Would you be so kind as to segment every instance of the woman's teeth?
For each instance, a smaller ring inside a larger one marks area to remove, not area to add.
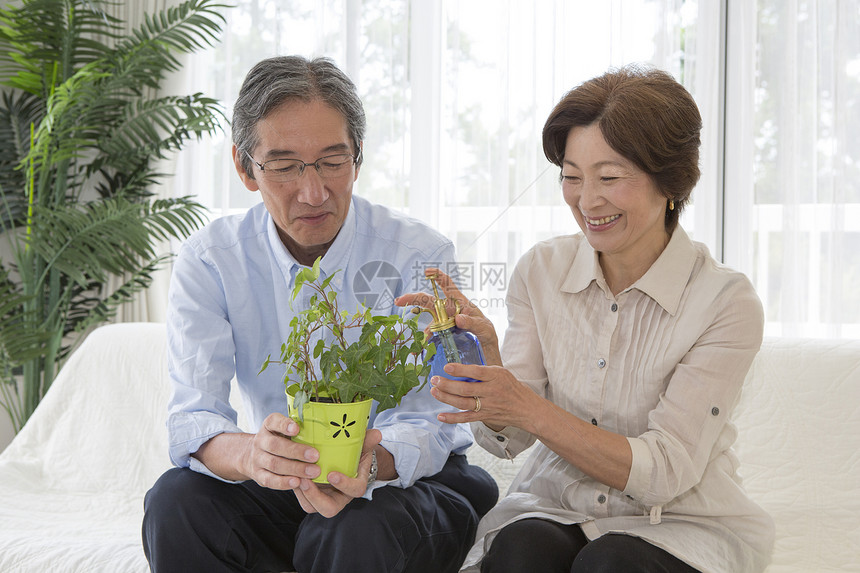
[[[612,216],[606,217],[599,219],[592,219],[586,218],[586,221],[591,225],[596,226],[603,225],[615,220],[621,216],[617,214]]]

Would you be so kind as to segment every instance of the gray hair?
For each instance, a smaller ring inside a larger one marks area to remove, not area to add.
[[[258,123],[283,103],[289,100],[308,102],[319,100],[332,107],[344,117],[354,147],[353,154],[358,156],[358,166],[362,160],[360,152],[366,126],[365,113],[355,85],[329,58],[317,58],[310,60],[300,56],[279,56],[260,61],[248,73],[243,83],[233,109],[232,130],[233,143],[241,151],[252,152],[259,143]],[[253,178],[251,161],[245,153],[240,153],[240,161],[245,172]]]

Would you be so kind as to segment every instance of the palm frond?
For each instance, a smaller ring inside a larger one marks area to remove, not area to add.
[[[80,285],[87,285],[91,279],[106,283],[108,274],[134,273],[139,268],[139,259],[154,259],[154,239],[178,238],[186,235],[203,221],[202,206],[192,201],[182,200],[157,201],[152,204],[132,202],[120,197],[114,197],[82,206],[68,206],[61,208],[36,208],[28,244],[46,263],[45,274],[54,269]]]
[[[87,173],[94,172],[90,177],[96,192],[102,198],[121,196],[133,201],[138,201],[151,197],[153,193],[152,188],[166,175],[153,171],[149,166],[149,157],[137,157],[138,164],[129,161],[118,168],[100,167],[108,162],[102,158],[98,158],[86,166]],[[115,161],[111,159],[110,164],[117,165]]]
[[[0,11],[0,66],[6,84],[38,95],[47,96],[50,92],[50,85],[45,82],[46,77],[61,81],[69,77],[77,68],[102,58],[111,51],[105,41],[115,41],[118,37],[119,21],[100,8],[98,2],[75,0],[60,2],[53,0],[31,0],[18,7],[6,7]]]
[[[0,231],[11,229],[23,224],[26,214],[27,194],[26,189],[27,171],[20,162],[29,154],[30,144],[30,125],[38,125],[44,112],[44,103],[40,98],[24,92],[4,92],[0,97],[0,200],[3,206],[0,210]]]
[[[0,231],[10,231],[13,264],[0,263],[0,380],[13,374],[21,379],[20,395],[1,382],[0,403],[19,422],[26,420],[48,388],[77,334],[112,317],[118,305],[150,285],[153,273],[167,258],[157,255],[155,244],[166,239],[183,238],[205,223],[204,208],[189,198],[153,201],[151,187],[161,178],[152,165],[193,138],[217,131],[225,118],[217,102],[198,94],[185,97],[155,97],[166,73],[179,65],[177,55],[216,43],[224,19],[215,0],[189,0],[144,18],[143,24],[131,34],[122,34],[121,22],[107,13],[120,3],[106,0],[23,0],[0,8],[0,84],[10,87],[0,98]],[[113,275],[124,277],[119,288],[108,289]]]
[[[14,164],[27,155],[30,143],[30,125],[39,123],[45,111],[44,101],[37,97],[24,92],[5,92],[0,95],[0,154],[0,161],[4,164]]]
[[[100,151],[86,168],[88,175],[107,166],[119,170],[138,169],[142,158],[164,158],[166,153],[179,149],[188,139],[217,131],[226,120],[223,110],[218,102],[199,93],[187,96],[171,96],[147,100],[135,95],[137,84],[124,76],[102,71],[97,61],[82,68],[55,89],[54,94],[48,98],[46,111],[36,130],[34,145],[25,161],[33,161],[36,165],[48,166],[75,160],[85,156],[89,148]]]
[[[104,72],[100,72],[95,64],[89,64],[79,70],[71,77],[57,86],[53,94],[47,98],[45,112],[41,122],[36,126],[32,146],[23,161],[31,161],[40,166],[49,168],[57,163],[80,157],[89,142],[80,135],[86,133],[87,125],[81,123],[80,111],[81,95],[91,89],[90,85],[105,77]]]
[[[135,161],[142,155],[165,157],[166,152],[178,150],[192,136],[200,137],[205,133],[211,133],[221,128],[218,118],[226,119],[218,102],[199,93],[189,96],[181,97],[171,96],[143,102],[136,102],[126,107],[124,120],[113,129],[99,144],[99,149],[104,152],[103,160],[110,159],[113,167],[123,167],[118,162],[121,158],[130,157]],[[100,168],[102,163],[96,161],[91,165]]]
[[[206,223],[206,208],[188,196],[178,198],[154,200],[150,205],[146,205],[146,213],[144,221],[154,236],[162,240],[174,238],[186,237]]]
[[[153,259],[139,267],[135,272],[126,274],[126,280],[111,292],[106,292],[106,286],[102,285],[96,296],[80,296],[73,300],[66,319],[73,332],[82,333],[113,318],[119,306],[134,299],[136,294],[148,288],[152,283],[153,275],[170,256],[162,256]]]
[[[40,317],[30,309],[30,303],[34,298],[22,293],[11,278],[7,269],[0,265],[0,377],[7,377],[14,373],[17,365],[40,356],[44,346],[50,338],[50,333],[46,333],[40,322]]]
[[[131,50],[153,43],[165,46],[172,51],[188,53],[214,45],[218,40],[225,19],[218,10],[229,6],[209,0],[188,0],[155,15],[146,14],[144,23],[122,44],[118,45],[118,51]]]

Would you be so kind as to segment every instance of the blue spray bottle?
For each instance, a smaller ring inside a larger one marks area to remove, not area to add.
[[[430,377],[438,375],[451,379],[475,382],[472,378],[457,377],[444,373],[444,366],[449,363],[455,363],[485,365],[484,357],[480,343],[475,335],[456,326],[454,317],[462,310],[459,301],[455,301],[455,314],[449,318],[446,309],[446,298],[440,298],[434,276],[430,276],[430,280],[434,291],[434,311],[429,311],[424,309],[414,308],[413,313],[428,312],[434,317],[429,327],[432,334],[429,341],[435,344],[436,352],[431,361]]]

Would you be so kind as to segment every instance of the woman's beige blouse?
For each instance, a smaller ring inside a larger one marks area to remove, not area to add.
[[[540,517],[563,523],[579,523],[590,540],[609,532],[621,532],[644,538],[704,572],[737,573],[762,571],[769,561],[773,543],[773,520],[745,495],[738,473],[738,461],[731,447],[738,433],[729,418],[740,394],[742,383],[762,340],[763,315],[760,301],[747,277],[716,262],[702,244],[692,242],[682,228],[677,228],[664,252],[640,280],[614,297],[604,279],[596,254],[581,233],[538,243],[517,263],[507,295],[509,322],[502,351],[504,364],[520,381],[582,419],[628,437],[633,454],[631,473],[624,491],[615,490],[585,475],[539,442],[505,498],[480,522],[477,539],[463,568],[474,571],[499,528],[517,519]],[[533,435],[513,427],[496,434],[480,423],[471,425],[479,444],[498,457],[514,457],[536,441]],[[559,417],[559,432],[566,432]]]

